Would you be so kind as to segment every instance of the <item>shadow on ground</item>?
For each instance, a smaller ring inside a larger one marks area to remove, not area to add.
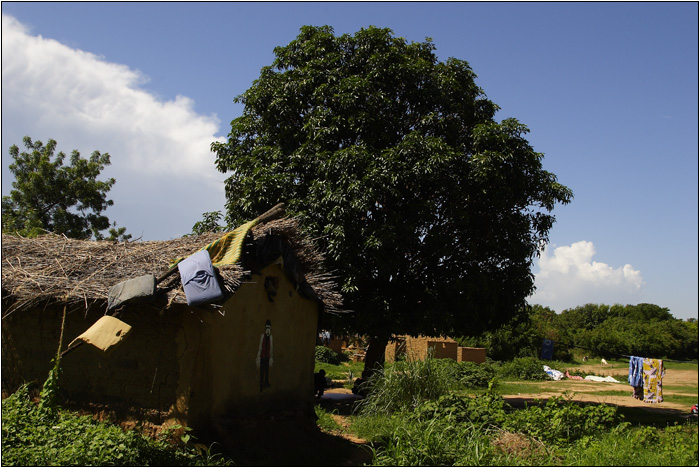
[[[239,466],[359,466],[371,462],[372,454],[367,446],[351,442],[341,436],[322,432],[314,422],[310,421],[290,420],[292,421],[250,421],[238,427],[220,427],[219,434],[226,433],[226,439],[220,441],[223,447],[228,447],[223,454]]]

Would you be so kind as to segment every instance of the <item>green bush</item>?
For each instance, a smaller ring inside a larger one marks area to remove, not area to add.
[[[451,393],[440,396],[437,400],[426,401],[417,408],[413,414],[415,418],[424,421],[435,419],[443,419],[455,423],[463,423],[486,424],[499,427],[504,423],[507,417],[506,410],[508,406],[502,398],[491,391],[475,397],[461,397]]]
[[[414,410],[393,416],[403,418],[401,423],[394,423],[389,432],[378,438],[381,445],[374,449],[376,465],[440,466],[451,465],[485,465],[522,464],[525,459],[535,464],[557,464],[558,459],[553,454],[561,445],[581,440],[592,440],[594,436],[602,434],[618,422],[615,408],[604,405],[586,405],[580,406],[569,400],[564,401],[561,397],[549,399],[544,405],[515,410],[491,389],[484,394],[473,398],[445,394],[436,399],[425,401]],[[528,453],[495,450],[495,442],[503,433],[518,434],[525,440],[537,440],[519,447]]]
[[[346,354],[340,354],[329,348],[324,346],[315,346],[315,357],[316,361],[323,363],[334,365],[338,365],[342,362],[349,360]]]
[[[595,405],[580,405],[570,399],[561,396],[548,399],[545,405],[530,406],[523,410],[515,411],[506,420],[502,428],[514,432],[521,432],[540,440],[553,443],[567,443],[578,439],[584,436],[591,436],[611,427],[620,422],[616,407],[603,404]]]
[[[491,363],[483,363],[479,364],[472,362],[460,362],[451,368],[453,378],[460,386],[468,389],[487,388],[489,384],[497,375],[498,371],[498,367]]]
[[[546,380],[548,377],[543,368],[545,364],[537,358],[529,357],[524,357],[520,358],[516,358],[509,362],[504,363],[501,367],[499,372],[499,376],[505,378],[510,378],[520,380],[529,380],[531,381]]]
[[[225,465],[224,460],[208,452],[201,454],[184,442],[191,437],[187,434],[179,441],[169,436],[154,440],[134,430],[124,432],[120,427],[104,422],[97,421],[89,416],[82,416],[53,406],[48,408],[46,404],[40,408],[31,401],[26,384],[2,402],[2,461],[5,466],[115,466],[119,465],[150,466]]]

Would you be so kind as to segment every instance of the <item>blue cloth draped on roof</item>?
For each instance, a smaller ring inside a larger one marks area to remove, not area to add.
[[[218,283],[214,269],[210,260],[208,250],[201,250],[177,264],[180,273],[183,286],[189,306],[211,303],[219,300],[224,297],[222,290]]]

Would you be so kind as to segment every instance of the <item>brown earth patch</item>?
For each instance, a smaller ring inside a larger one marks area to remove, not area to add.
[[[536,386],[557,390],[549,391],[504,395],[503,396],[510,404],[563,395],[567,391],[574,394],[572,399],[576,401],[607,404],[626,407],[643,408],[653,412],[667,411],[689,413],[691,405],[668,401],[668,397],[673,395],[698,396],[698,369],[682,370],[668,369],[663,379],[663,394],[665,401],[657,404],[645,403],[632,397],[632,390],[625,377],[620,376],[627,370],[620,368],[602,367],[598,365],[577,366],[578,369],[591,374],[611,375],[622,383],[597,382],[591,381],[566,379],[558,381],[549,381],[541,382]],[[674,386],[695,387],[695,392],[691,392],[673,389]],[[611,391],[627,392],[627,395],[612,395],[604,394]]]
[[[540,442],[521,433],[514,433],[506,431],[501,431],[491,444],[502,452],[508,455],[517,457],[524,460],[527,460],[533,457],[539,457],[548,452],[546,446]]]

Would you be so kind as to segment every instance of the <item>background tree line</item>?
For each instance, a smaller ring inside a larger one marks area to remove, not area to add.
[[[692,360],[698,358],[698,323],[696,319],[683,320],[674,318],[667,308],[652,304],[642,303],[635,305],[588,304],[565,310],[559,315],[546,306],[534,305],[530,308],[526,319],[508,324],[496,330],[483,333],[475,337],[463,337],[459,340],[462,345],[485,347],[489,357],[495,360],[509,360],[515,357],[533,356],[538,357],[541,352],[543,338],[555,341],[554,360],[573,360],[574,354],[610,358],[630,355],[681,360]]]

